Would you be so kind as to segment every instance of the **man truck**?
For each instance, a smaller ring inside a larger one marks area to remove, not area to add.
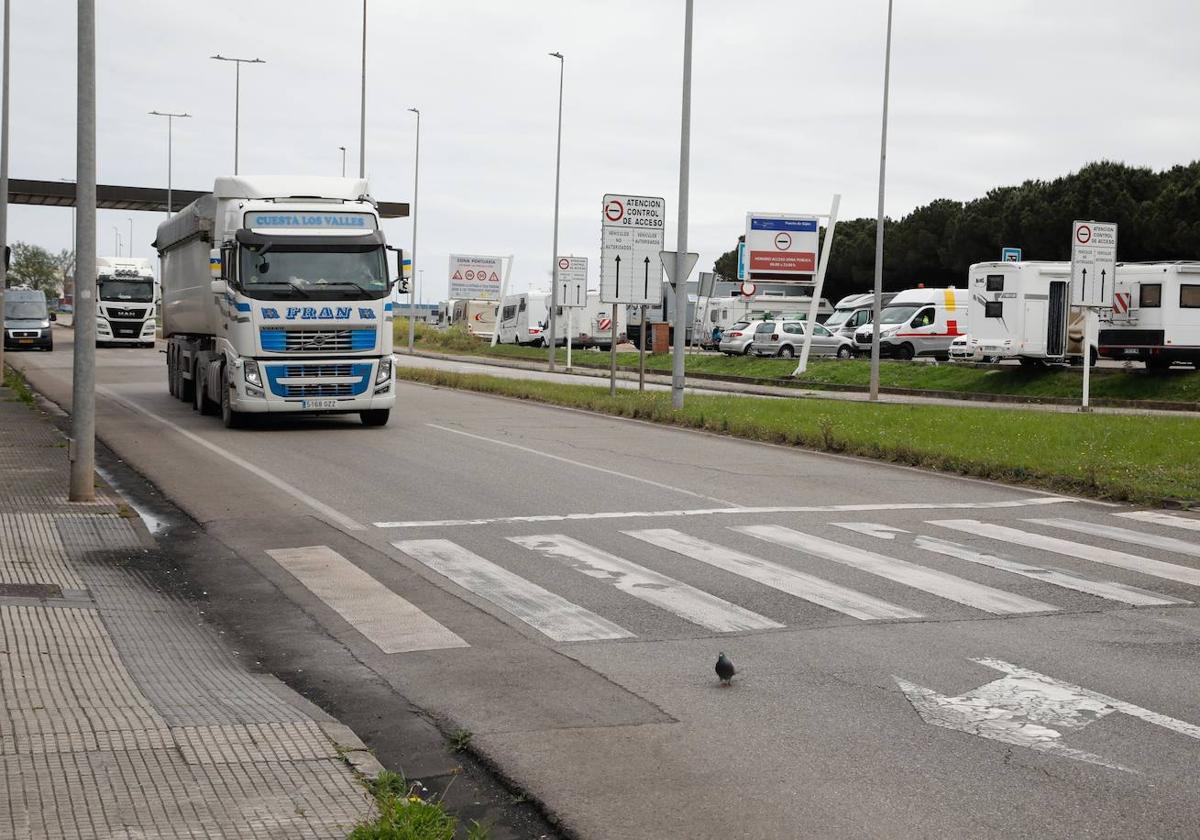
[[[144,258],[112,257],[97,257],[97,297],[96,340],[98,345],[117,344],[154,347],[156,331],[155,315],[157,298],[154,274],[150,261]]]
[[[219,413],[226,427],[238,427],[251,414],[316,413],[358,413],[365,426],[386,425],[395,397],[392,351],[392,291],[379,215],[365,180],[351,178],[234,176],[216,179],[213,192],[203,196],[158,226],[155,244],[161,259],[163,333],[166,341],[168,391],[204,414]]]

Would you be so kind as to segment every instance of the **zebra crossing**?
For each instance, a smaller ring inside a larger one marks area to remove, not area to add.
[[[556,643],[586,643],[651,637],[641,627],[654,623],[645,610],[659,611],[691,628],[691,635],[764,633],[820,623],[919,621],[947,617],[1015,617],[1085,610],[1187,606],[1200,594],[1200,564],[1189,564],[1189,558],[1200,558],[1200,544],[1147,529],[1195,530],[1196,519],[1155,512],[1116,512],[1122,525],[1065,517],[1008,519],[1003,523],[961,518],[906,522],[904,528],[870,521],[732,525],[707,523],[703,536],[674,528],[592,528],[586,538],[558,532],[477,538],[470,548],[446,538],[390,540],[396,560],[506,623]],[[464,648],[471,643],[453,631],[454,616],[431,616],[325,546],[270,550],[268,554],[367,640],[386,653]],[[843,541],[827,538],[831,526],[847,532]]]

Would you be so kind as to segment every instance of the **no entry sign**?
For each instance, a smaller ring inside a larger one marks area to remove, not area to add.
[[[745,242],[747,255],[747,268],[750,274],[763,273],[793,275],[811,275],[816,272],[818,244],[818,218],[811,216],[753,212],[748,214]]]

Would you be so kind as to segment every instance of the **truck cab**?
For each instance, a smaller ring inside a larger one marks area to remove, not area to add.
[[[149,260],[140,258],[97,257],[97,331],[96,340],[98,345],[115,345],[154,346],[156,334],[156,311],[158,298],[153,270]]]

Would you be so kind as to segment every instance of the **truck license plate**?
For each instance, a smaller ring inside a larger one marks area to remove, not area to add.
[[[307,409],[327,409],[336,408],[338,401],[334,399],[319,399],[315,400],[302,400],[302,408]]]

